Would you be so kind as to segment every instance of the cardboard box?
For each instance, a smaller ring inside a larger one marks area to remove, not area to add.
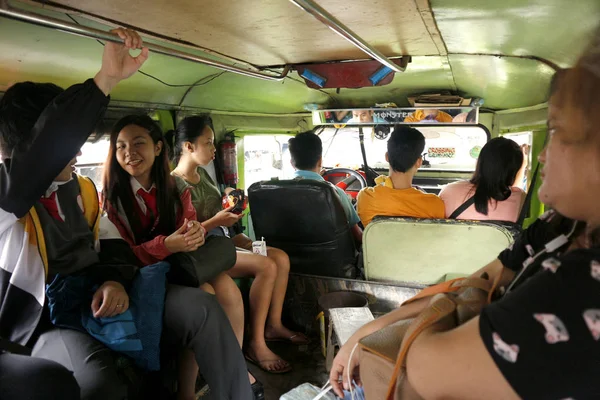
[[[440,108],[447,107],[451,107],[470,106],[471,102],[470,98],[466,99],[459,96],[451,95],[433,94],[424,95],[407,97],[411,107],[436,107]]]

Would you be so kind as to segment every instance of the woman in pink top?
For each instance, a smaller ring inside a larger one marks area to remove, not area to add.
[[[491,140],[482,148],[474,174],[470,181],[460,181],[448,185],[441,191],[440,196],[445,203],[446,217],[450,217],[455,210],[472,197],[474,198],[474,203],[459,215],[456,219],[489,220],[498,220],[516,222],[525,197],[525,192],[514,185],[521,183],[525,165],[525,158],[519,145],[512,140],[501,137],[497,137]]]

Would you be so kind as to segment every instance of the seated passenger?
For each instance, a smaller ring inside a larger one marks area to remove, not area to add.
[[[336,111],[333,113],[335,120],[335,122],[342,123],[346,123],[353,118],[352,117],[350,110],[342,110],[340,111]]]
[[[94,186],[90,180],[74,174],[75,157],[103,115],[109,101],[108,95],[117,83],[135,73],[148,57],[148,53],[137,33],[122,29],[114,30],[125,42],[125,46],[109,42],[105,44],[102,67],[96,77],[65,91],[52,84],[19,83],[11,87],[0,101],[0,151],[5,157],[0,169],[0,256],[3,261],[0,267],[0,338],[33,348],[31,362],[4,354],[0,354],[0,382],[2,398],[10,398],[11,389],[4,391],[5,381],[12,376],[23,389],[18,399],[27,398],[31,388],[44,392],[45,385],[35,386],[29,375],[50,372],[57,382],[66,383],[63,399],[73,395],[67,374],[55,365],[38,359],[43,358],[61,364],[72,372],[81,390],[81,399],[121,400],[127,397],[128,390],[117,370],[114,354],[87,333],[53,326],[44,310],[47,305],[45,285],[58,275],[65,276],[75,274],[88,277],[100,286],[89,308],[97,318],[121,314],[127,310],[129,298],[125,289],[136,266],[123,262],[112,264],[104,262],[106,254],[99,240],[98,199]],[[219,398],[236,399],[252,399],[242,354],[235,346],[235,338],[218,304],[199,290],[170,286],[167,292],[162,340],[171,347],[192,349],[198,361],[207,370],[206,379]],[[141,54],[135,58],[129,55],[129,49],[142,48]]]
[[[227,239],[220,237],[211,237],[205,241],[205,230],[196,219],[196,211],[192,204],[190,190],[185,190],[180,194],[168,166],[167,148],[160,127],[148,115],[134,115],[124,117],[116,123],[111,132],[109,152],[104,170],[103,195],[108,217],[131,247],[143,267],[166,259],[171,265],[170,282],[190,286],[211,285],[202,287],[215,295],[228,317],[239,342],[242,342],[244,323],[243,303],[240,291],[235,283],[225,272],[235,264],[235,247]],[[189,352],[183,358],[180,394],[182,398],[193,398],[198,368]]]
[[[305,344],[309,341],[304,335],[290,330],[282,324],[281,315],[287,287],[290,264],[287,254],[279,249],[267,247],[267,257],[252,253],[252,240],[242,233],[236,234],[231,228],[243,217],[222,208],[222,197],[220,191],[204,168],[214,159],[216,151],[211,116],[203,115],[186,118],[179,123],[176,130],[166,134],[167,140],[173,150],[172,159],[177,166],[172,173],[176,178],[178,188],[182,191],[189,191],[199,220],[207,231],[224,235],[223,227],[236,246],[246,250],[237,251],[237,262],[227,273],[231,278],[254,277],[249,296],[251,335],[246,353],[246,358],[267,372],[280,373],[289,371],[291,366],[270,350],[265,341],[287,341],[294,344]],[[240,345],[243,334],[243,326],[240,326]],[[233,189],[227,187],[226,192]]]
[[[427,108],[423,109],[419,109],[405,118],[404,121],[406,123],[451,123],[453,120],[452,116],[444,112],[437,109]]]
[[[452,120],[453,123],[476,123],[477,109],[475,108],[470,111],[461,113],[455,116]]]
[[[545,213],[491,263],[472,275],[478,277],[485,271],[491,280],[499,279],[499,287],[512,288],[508,293],[485,307],[479,315],[457,328],[451,328],[444,319],[424,330],[410,347],[406,362],[407,380],[420,398],[429,399],[501,400],[532,399],[596,399],[600,393],[600,386],[597,378],[600,373],[600,234],[600,179],[598,172],[600,159],[600,103],[597,98],[600,90],[600,33],[595,44],[574,68],[557,72],[552,85],[548,112],[549,142],[539,156],[543,169],[539,196],[543,203],[555,210]],[[352,349],[361,338],[397,321],[414,317],[430,303],[431,298],[422,298],[406,305],[360,328],[341,348],[333,363],[330,379],[336,393],[342,395],[338,378],[348,379],[358,373],[360,361],[357,351],[351,356]]]
[[[352,118],[347,121],[348,124],[357,123],[364,124],[373,123],[377,124],[382,123],[386,123],[385,119],[382,118],[377,115],[375,115],[373,110],[363,109],[365,110],[352,110]]]
[[[389,176],[383,180],[383,184],[363,189],[358,195],[357,208],[358,214],[364,226],[368,225],[375,216],[395,216],[421,218],[444,218],[444,204],[437,195],[425,193],[413,187],[412,182],[415,175],[422,164],[422,155],[425,145],[425,139],[422,133],[416,129],[403,125],[398,125],[391,134],[387,144],[386,159],[389,163]]]
[[[324,178],[320,174],[322,167],[322,142],[320,138],[310,130],[299,134],[289,140],[289,149],[291,157],[291,163],[295,170],[294,177],[297,178],[324,181]],[[358,225],[359,218],[348,195],[340,188],[334,185],[336,191],[339,197],[345,212],[355,240],[358,244],[362,242],[362,231]]]
[[[516,222],[522,205],[526,195],[524,191],[518,187],[519,179],[520,173],[525,166],[525,158],[519,145],[512,140],[498,136],[485,144],[480,153],[475,172],[471,180],[455,182],[446,186],[440,193],[440,198],[445,202],[446,218],[452,216],[456,209],[468,201],[473,204],[454,218],[459,219],[484,220],[498,220]]]

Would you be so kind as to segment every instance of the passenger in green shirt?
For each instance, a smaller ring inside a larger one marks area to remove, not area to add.
[[[271,351],[267,345],[266,341],[285,341],[295,344],[304,344],[309,341],[303,334],[289,330],[282,324],[281,315],[287,286],[290,263],[287,254],[279,249],[268,247],[268,257],[252,254],[252,240],[244,234],[231,235],[236,246],[244,250],[238,251],[236,265],[226,272],[233,278],[250,277],[255,278],[250,291],[251,337],[245,354],[246,358],[267,372],[282,373],[291,370],[290,364]],[[177,183],[180,191],[189,186],[192,196],[192,201],[196,209],[198,218],[208,233],[220,228],[229,235],[229,229],[243,217],[221,207],[222,195],[212,179],[202,167],[208,165],[215,157],[214,133],[210,115],[188,117],[180,122],[176,130],[167,134],[167,141],[171,144],[173,162],[177,165],[172,174],[180,178]],[[243,335],[243,326],[239,338]]]

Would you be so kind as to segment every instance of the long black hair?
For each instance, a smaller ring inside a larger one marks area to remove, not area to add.
[[[111,132],[109,152],[104,167],[103,188],[104,207],[106,211],[110,205],[116,208],[120,201],[134,235],[135,242],[139,244],[151,239],[157,235],[170,235],[176,230],[177,214],[183,209],[174,179],[170,174],[169,162],[167,154],[168,148],[163,137],[162,131],[156,122],[146,115],[131,115],[122,118],[114,126]],[[163,149],[155,159],[151,172],[151,178],[156,188],[157,197],[158,221],[156,228],[152,231],[143,231],[140,219],[134,207],[135,198],[130,182],[131,177],[120,165],[116,157],[116,144],[120,131],[130,125],[135,125],[146,130],[155,144],[163,141]]]
[[[203,133],[206,127],[210,127],[214,131],[212,119],[209,114],[200,114],[202,115],[191,116],[184,119],[178,124],[176,130],[171,130],[166,133],[165,137],[170,149],[169,155],[173,163],[177,166],[182,154],[183,144],[187,142],[194,143]]]
[[[501,137],[497,137],[487,142],[480,152],[475,172],[470,182],[475,186],[475,193],[474,195],[476,211],[484,215],[488,215],[488,204],[490,200],[502,201],[508,199],[511,194],[511,188],[523,163],[523,154],[519,145],[515,142],[509,139]]]

